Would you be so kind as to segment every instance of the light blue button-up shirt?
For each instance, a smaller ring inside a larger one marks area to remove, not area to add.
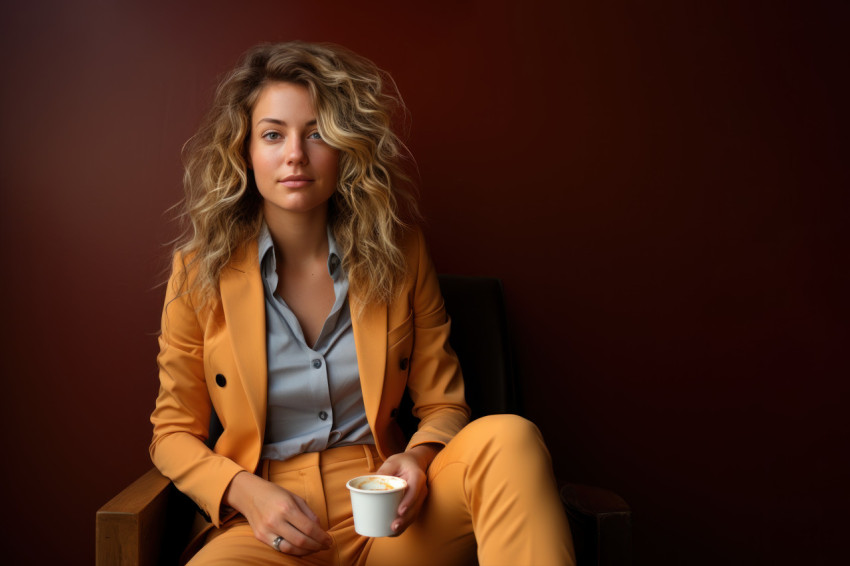
[[[258,248],[265,298],[268,368],[268,409],[265,439],[262,455],[265,459],[283,460],[300,453],[321,451],[332,447],[355,444],[375,444],[365,414],[348,298],[348,279],[342,267],[335,240],[329,227],[328,232],[329,249],[328,270],[333,280],[335,302],[313,347],[308,346],[297,318],[285,302],[276,292],[278,281],[274,246],[267,226],[263,226],[258,242]]]

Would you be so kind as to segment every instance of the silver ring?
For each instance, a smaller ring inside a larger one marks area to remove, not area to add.
[[[277,536],[274,540],[272,544],[273,548],[277,551],[280,552],[280,543],[285,539],[281,536]]]

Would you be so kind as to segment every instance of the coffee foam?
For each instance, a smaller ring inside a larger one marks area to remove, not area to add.
[[[403,479],[389,476],[364,476],[351,481],[350,484],[352,488],[367,491],[387,491],[399,489],[406,487],[406,483]]]

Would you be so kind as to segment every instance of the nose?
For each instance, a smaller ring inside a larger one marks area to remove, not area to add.
[[[299,136],[289,136],[286,141],[285,148],[285,157],[287,165],[306,164],[307,162],[307,158],[302,141]]]

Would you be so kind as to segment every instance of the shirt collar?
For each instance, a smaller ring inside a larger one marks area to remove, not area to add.
[[[336,281],[342,274],[341,263],[341,258],[338,249],[337,243],[333,235],[330,224],[327,227],[327,234],[329,247],[328,262],[327,261],[329,275]]]
[[[276,260],[273,243],[267,224],[263,221],[258,239],[258,254],[261,267],[265,266],[266,256],[270,254],[270,267],[272,271],[276,271]],[[341,261],[336,240],[333,235],[330,225],[327,225],[327,233],[329,250],[327,264],[329,274],[335,282],[344,274],[342,269],[340,269]]]

